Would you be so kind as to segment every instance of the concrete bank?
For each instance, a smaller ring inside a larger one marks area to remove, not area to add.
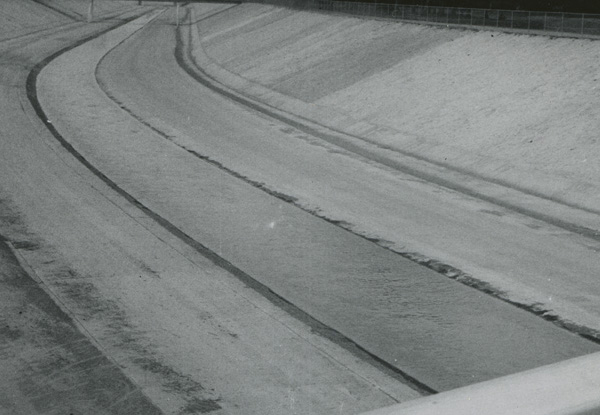
[[[598,95],[592,92],[598,87],[600,42],[583,39],[552,39],[548,37],[469,31],[296,11],[255,4],[244,4],[198,24],[198,34],[192,33],[194,60],[210,77],[251,99],[280,110],[292,119],[296,116],[345,145],[352,146],[422,177],[551,221],[558,225],[598,238],[599,229],[600,181],[599,154],[595,132],[598,126]],[[570,57],[566,66],[561,56]]]
[[[89,414],[157,415],[163,413],[149,401],[140,388],[123,374],[120,367],[80,331],[81,327],[55,303],[56,299],[51,297],[43,288],[41,281],[35,279],[22,267],[14,253],[0,235],[0,366],[2,370],[2,379],[0,383],[0,413],[21,415],[56,413]],[[0,202],[0,211],[4,218],[8,217],[7,207]]]
[[[48,201],[39,191],[40,187],[31,189],[26,183],[32,178],[31,171],[40,168],[46,177],[52,174],[52,169],[46,170],[31,150],[32,144],[44,135],[37,128],[41,123],[27,102],[25,81],[33,66],[56,51],[115,26],[120,21],[103,21],[93,25],[84,25],[52,10],[30,1],[7,1],[2,3],[0,38],[0,97],[0,219],[0,413],[20,415],[60,413],[79,414],[161,414],[160,410],[147,398],[138,385],[124,374],[121,368],[86,331],[76,316],[70,315],[61,302],[40,279],[35,269],[31,268],[24,259],[26,253],[31,253],[41,248],[39,234],[35,235],[22,214],[25,210],[35,211],[35,216],[42,217],[49,207]],[[127,18],[133,18],[148,9],[135,9],[129,5]],[[19,202],[19,195],[28,199],[25,209]],[[46,256],[44,262],[49,263],[56,261],[56,257]],[[49,147],[41,145],[43,151],[50,160]]]
[[[0,40],[5,40],[29,34],[46,28],[69,23],[70,19],[58,13],[49,10],[44,11],[42,7],[32,2],[16,0],[5,0],[2,4],[2,12],[0,15]]]

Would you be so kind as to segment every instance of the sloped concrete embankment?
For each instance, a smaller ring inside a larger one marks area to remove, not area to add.
[[[51,10],[75,20],[83,21],[87,20],[89,11],[90,1],[72,0],[31,0]],[[108,1],[95,1],[93,5],[93,12],[94,20],[100,19],[113,18],[118,16],[125,11],[138,7],[138,2],[127,0],[112,0]]]
[[[61,408],[65,413],[158,414],[162,413],[147,399],[138,386],[125,376],[114,362],[104,355],[96,345],[81,333],[72,318],[65,314],[42,288],[43,284],[31,276],[21,265],[17,257],[0,235],[0,311],[0,363],[4,377],[0,385],[0,413],[27,414],[48,413],[54,408]]]
[[[0,40],[4,40],[14,38],[22,35],[40,30],[46,27],[68,23],[69,19],[65,16],[29,1],[17,0],[4,0],[2,3],[2,9],[0,15]]]
[[[88,12],[89,2],[76,0],[3,0],[1,5],[0,22],[0,41],[13,40],[25,36],[49,31],[53,28],[64,27],[86,21]],[[137,3],[129,1],[113,0],[95,2],[94,9],[95,20],[117,19],[126,12],[139,9]]]
[[[83,25],[56,11],[28,0],[5,0],[0,7],[0,44],[2,51],[0,62],[1,130],[0,171],[0,315],[0,414],[92,413],[97,414],[157,414],[161,413],[144,394],[138,384],[123,374],[122,369],[114,360],[104,354],[101,346],[84,329],[77,318],[69,315],[63,304],[42,281],[35,270],[23,259],[23,252],[36,252],[40,246],[25,222],[14,196],[20,195],[43,201],[37,207],[35,203],[25,203],[30,211],[38,209],[36,216],[42,216],[50,210],[47,198],[38,191],[44,186],[27,174],[36,169],[47,177],[53,174],[33,155],[32,146],[40,136],[34,113],[26,103],[26,79],[34,65],[53,53],[78,41],[114,26],[115,22],[105,22],[95,25]],[[38,188],[27,186],[28,179],[38,183]],[[55,263],[56,258],[45,257],[46,264]],[[55,154],[42,144],[43,152]],[[26,164],[20,157],[24,154],[28,154]]]
[[[600,170],[597,132],[599,125],[600,43],[594,40],[558,38],[440,28],[380,20],[372,20],[289,10],[266,5],[244,4],[199,23],[193,54],[198,63],[210,76],[240,92],[272,106],[422,161],[456,172],[511,188],[523,194],[555,202],[588,216],[585,226],[597,230],[597,215],[600,211]]]

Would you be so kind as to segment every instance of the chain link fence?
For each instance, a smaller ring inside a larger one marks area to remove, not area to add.
[[[411,21],[445,24],[451,24],[500,28],[505,29],[517,29],[529,31],[539,31],[590,36],[600,36],[600,14],[564,13],[463,8],[424,6],[324,0],[250,0],[256,2],[306,10],[320,10],[353,15],[387,18]]]

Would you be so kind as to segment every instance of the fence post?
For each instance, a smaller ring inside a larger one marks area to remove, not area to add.
[[[500,12],[498,9],[497,14],[496,28],[497,27],[499,26],[499,20]]]
[[[531,13],[529,10],[528,15],[528,31],[530,31],[531,21]]]
[[[583,12],[582,17],[581,30],[581,34],[585,33],[584,32],[584,27],[585,15]]]
[[[562,33],[564,30],[564,13],[565,12],[561,13],[561,23],[560,32]]]
[[[545,11],[544,16],[544,25],[543,30],[546,31],[547,23],[547,14]]]
[[[471,8],[470,11],[470,24],[472,27],[473,23],[473,8]]]
[[[514,11],[511,11],[511,29],[513,28],[514,24]]]

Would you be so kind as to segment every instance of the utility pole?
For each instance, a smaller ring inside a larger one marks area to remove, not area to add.
[[[179,2],[176,2],[176,26],[179,27]]]
[[[88,10],[88,17],[87,19],[88,23],[93,21],[94,1],[95,0],[90,0],[90,2]]]

